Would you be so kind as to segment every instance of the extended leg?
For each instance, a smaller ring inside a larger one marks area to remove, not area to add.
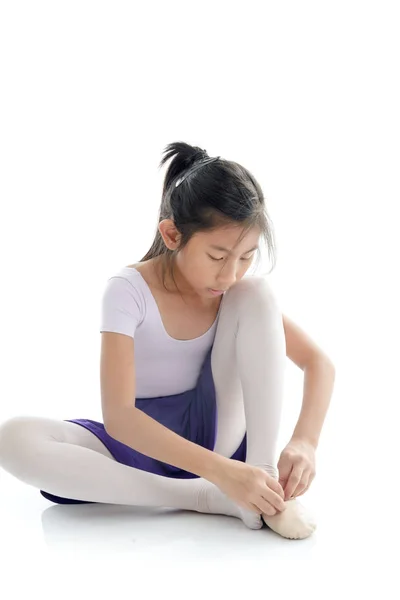
[[[223,514],[243,519],[241,508],[223,494],[217,486],[202,478],[183,480],[165,477],[127,466],[117,462],[98,438],[89,431],[77,424],[49,418],[20,415],[0,424],[0,466],[25,483],[47,491],[53,495],[80,500],[103,503],[160,507],[164,506],[206,513]]]

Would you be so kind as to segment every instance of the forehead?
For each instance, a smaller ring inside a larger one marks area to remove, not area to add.
[[[258,229],[254,228],[244,233],[242,229],[237,228],[223,229],[222,228],[211,232],[203,232],[199,233],[199,242],[204,246],[208,248],[230,253],[231,254],[236,253],[234,252],[246,253],[258,248],[260,233]]]

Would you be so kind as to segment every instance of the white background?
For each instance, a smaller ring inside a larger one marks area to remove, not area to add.
[[[93,531],[87,526],[99,507],[51,507],[39,492],[0,470],[1,535],[7,550],[5,576],[28,592],[46,588],[50,599],[61,578],[69,584],[56,594],[87,589],[107,596],[118,589],[118,574],[111,585],[97,562],[109,551],[123,565],[118,549],[126,546],[127,565],[141,565],[140,573],[162,569],[167,558],[174,560],[176,571],[183,557],[193,556],[195,566],[204,560],[195,595],[217,565],[207,560],[211,548],[239,563],[243,579],[241,594],[263,592],[269,576],[279,597],[311,597],[340,584],[346,570],[348,595],[376,587],[390,599],[398,584],[391,580],[392,544],[397,526],[399,361],[399,172],[400,156],[399,5],[395,1],[217,2],[23,2],[13,0],[0,4],[0,179],[1,369],[0,422],[17,415],[101,419],[99,368],[101,295],[108,278],[123,266],[137,262],[149,250],[156,228],[164,170],[157,169],[165,145],[180,140],[245,165],[261,183],[276,233],[278,262],[269,278],[279,296],[282,309],[320,345],[336,365],[336,386],[317,452],[317,477],[303,501],[319,515],[317,533],[301,543],[267,535],[262,544],[238,522],[232,535],[231,520],[223,519],[224,536],[206,515],[180,514],[172,524],[166,519],[161,535],[151,516],[130,525],[129,512],[102,511]],[[281,444],[288,442],[301,406],[303,374],[292,362],[288,366]],[[87,562],[96,548],[95,579],[85,579],[86,562],[74,562],[90,538]],[[211,589],[239,595],[240,584],[228,575]],[[34,569],[35,561],[44,569],[44,579],[17,576]],[[69,561],[46,562],[70,547]],[[246,555],[254,558],[247,563],[249,577],[242,571]],[[177,542],[176,531],[187,517],[187,522]],[[199,546],[195,532],[207,530]],[[105,536],[104,526],[115,515]],[[133,536],[142,544],[128,544]]]

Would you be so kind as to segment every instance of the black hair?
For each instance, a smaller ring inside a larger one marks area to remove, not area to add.
[[[212,231],[219,228],[236,225],[244,230],[238,241],[253,227],[259,228],[261,237],[266,241],[269,255],[273,257],[273,269],[276,262],[273,225],[266,211],[264,197],[261,187],[249,170],[237,163],[220,158],[201,167],[192,172],[176,187],[178,180],[203,160],[209,158],[207,151],[183,142],[174,142],[166,146],[159,169],[173,156],[164,178],[161,203],[159,211],[159,223],[165,219],[172,219],[176,228],[181,235],[179,247],[173,250],[169,249],[165,244],[158,227],[152,244],[148,252],[139,262],[145,261],[160,256],[162,265],[162,279],[165,289],[165,275],[168,268],[173,279],[173,264],[177,253],[186,246],[194,234],[204,231]]]

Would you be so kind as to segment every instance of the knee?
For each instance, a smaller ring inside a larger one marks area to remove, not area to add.
[[[248,308],[250,304],[254,310],[257,306],[263,307],[264,310],[270,308],[276,308],[278,305],[277,296],[273,289],[271,284],[265,277],[257,276],[247,278],[243,279],[233,286],[228,292],[230,294],[234,297],[235,301],[242,303]]]

